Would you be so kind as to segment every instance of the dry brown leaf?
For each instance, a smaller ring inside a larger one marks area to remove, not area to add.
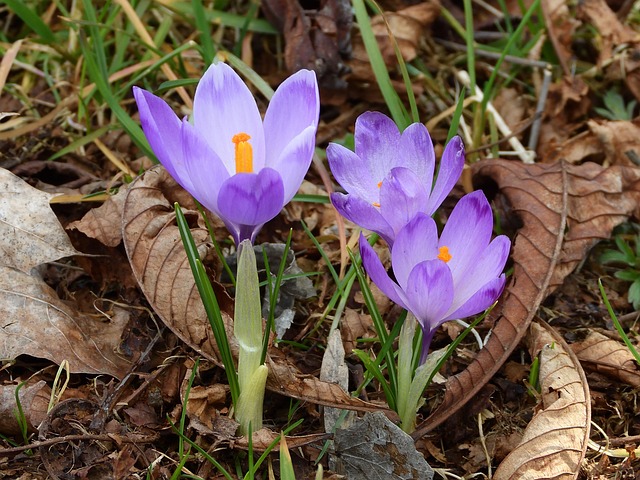
[[[396,66],[397,60],[394,44],[389,34],[389,30],[397,43],[404,60],[408,62],[416,58],[420,41],[424,35],[425,30],[440,14],[441,7],[439,0],[432,0],[419,3],[394,12],[385,12],[384,17],[377,15],[371,19],[371,25],[373,32],[376,37],[385,62],[389,66]]]
[[[202,260],[211,257],[213,249],[208,240],[208,231],[199,225],[200,218],[189,195],[176,184],[163,167],[159,166],[147,171],[130,185],[124,200],[122,222],[123,240],[132,269],[140,287],[154,310],[168,327],[182,340],[201,354],[213,360],[217,359],[215,340],[193,277],[177,225],[173,202],[179,202],[190,225],[197,225],[191,231]],[[227,331],[232,333],[232,320],[227,310],[221,304],[221,312]]]
[[[147,299],[163,322],[181,339],[200,354],[213,361],[217,361],[215,340],[189,266],[176,223],[173,202],[178,201],[184,208],[193,205],[193,201],[167,173],[163,167],[158,166],[147,171],[131,184],[125,199],[123,214],[123,239],[132,268],[140,286]],[[270,349],[268,389],[281,394],[318,404],[364,411],[380,410],[380,406],[368,403],[352,397],[338,385],[321,381],[315,377],[304,374],[276,349]],[[191,231],[202,258],[211,258],[214,254],[208,239],[208,231],[198,225],[200,218],[196,211],[186,210],[185,214],[191,226]],[[223,289],[216,291],[233,353],[237,352],[237,346],[233,340],[231,310],[230,303]]]
[[[55,195],[50,194],[37,190],[9,171],[0,168],[0,250],[3,254],[1,263],[6,266],[16,268],[27,273],[34,267],[43,263],[54,261],[63,257],[79,254],[72,245],[67,235],[50,207],[49,202]]]
[[[599,31],[601,39],[599,43],[600,51],[597,64],[601,66],[605,61],[609,61],[613,56],[613,51],[616,46],[640,40],[640,35],[630,27],[621,23],[616,15],[607,4],[604,0],[582,0],[578,5],[577,13],[579,18],[583,18],[585,22],[593,26]]]
[[[352,15],[349,0],[321,0],[312,7],[308,5],[304,6],[297,0],[263,0],[261,5],[266,17],[283,33],[285,39],[284,58],[289,72],[294,72],[302,68],[308,68],[316,71],[321,87],[332,90],[346,87],[340,76],[347,72],[343,60],[350,54]]]
[[[104,245],[111,247],[115,247],[121,243],[122,239],[121,219],[126,190],[122,189],[117,194],[108,198],[100,207],[89,210],[81,220],[73,222],[67,226],[68,229],[76,229],[83,233],[88,237],[96,239]]]
[[[640,213],[640,169],[620,166],[605,168],[592,163],[577,166],[564,163],[548,164],[530,164],[501,160],[487,160],[476,164],[476,179],[492,178],[510,203],[513,213],[518,215],[523,225],[517,233],[512,251],[514,273],[498,306],[493,312],[497,317],[490,339],[466,370],[448,380],[444,400],[437,410],[417,428],[414,438],[418,438],[443,422],[459,409],[481,389],[505,362],[524,334],[542,301],[557,288],[581,261],[595,243],[608,237],[615,226],[623,222],[631,215]]]
[[[587,368],[624,382],[635,387],[640,387],[640,369],[629,349],[625,345],[602,334],[596,331],[590,331],[588,335],[583,341],[572,344],[571,347],[581,362],[586,363]]]
[[[50,397],[51,390],[43,379],[34,384],[23,386],[19,391],[19,397],[21,406],[27,423],[28,432],[34,432],[47,415],[47,409]],[[0,385],[0,433],[7,435],[17,435],[21,433],[20,427],[17,421],[15,414],[17,410],[17,404],[15,398],[15,392],[19,385]]]
[[[370,315],[362,313],[350,308],[346,308],[345,313],[341,321],[341,331],[344,336],[344,348],[347,354],[351,354],[352,350],[356,347],[357,340],[361,338],[371,338],[376,335],[372,320]]]
[[[3,334],[0,344],[0,358],[14,358],[20,355],[29,355],[40,358],[45,358],[59,364],[64,360],[68,360],[71,373],[100,373],[122,378],[130,366],[129,362],[116,353],[124,325],[117,320],[124,317],[114,316],[110,321],[81,314],[60,300],[54,291],[41,279],[24,273],[16,269],[0,266],[0,328]]]
[[[502,461],[494,475],[494,480],[504,480],[573,479],[577,478],[586,449],[589,437],[590,417],[590,399],[587,381],[578,360],[561,336],[546,324],[533,322],[530,327],[530,351],[532,358],[540,354],[540,368],[539,379],[541,391],[541,408],[534,416],[525,430],[521,443]]]
[[[588,120],[587,125],[599,141],[607,163],[613,165],[621,165],[636,166],[640,164],[640,121],[607,121],[600,123],[593,120]]]

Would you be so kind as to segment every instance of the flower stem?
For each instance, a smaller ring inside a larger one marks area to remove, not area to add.
[[[235,306],[234,333],[239,345],[238,370],[238,377],[240,393],[235,415],[236,419],[240,424],[241,433],[247,433],[251,424],[252,431],[258,431],[262,426],[262,407],[265,386],[268,370],[265,365],[261,365],[262,343],[262,320],[260,295],[256,259],[252,244],[249,240],[244,240],[239,246]]]
[[[409,397],[413,375],[413,341],[415,334],[417,323],[415,316],[409,311],[400,332],[398,347],[398,388],[396,396],[397,402],[397,411],[400,416],[402,423],[402,429],[406,432],[410,432],[415,427],[415,407],[410,400]],[[411,430],[406,429],[411,427]]]

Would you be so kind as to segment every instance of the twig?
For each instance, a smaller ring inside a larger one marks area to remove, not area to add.
[[[534,120],[531,130],[529,139],[528,148],[533,151],[535,151],[537,146],[542,119],[542,115],[546,102],[550,84],[551,82],[552,74],[550,66],[547,66],[543,72],[543,80],[536,108]]]
[[[526,66],[538,68],[549,68],[552,66],[547,62],[517,57],[512,55],[505,55],[503,59],[506,62]],[[436,39],[436,42],[444,46],[453,50],[465,52],[467,51],[466,45],[440,39]],[[475,50],[476,56],[494,59],[498,59],[503,55],[496,52],[491,52],[479,49]]]
[[[123,436],[114,434],[74,434],[53,438],[16,447],[4,449],[0,449],[0,457],[4,457],[14,455],[24,451],[44,447],[48,447],[60,443],[85,440],[100,441],[113,441],[117,443],[152,443],[156,441],[160,438],[160,434],[146,435],[127,434]]]

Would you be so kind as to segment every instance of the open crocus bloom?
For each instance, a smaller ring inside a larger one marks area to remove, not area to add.
[[[510,251],[510,242],[506,236],[500,235],[491,241],[493,218],[489,202],[480,190],[463,197],[453,210],[439,239],[435,221],[428,214],[420,213],[399,231],[391,251],[392,268],[397,283],[390,278],[373,249],[361,234],[360,241],[360,251],[365,269],[375,284],[394,302],[413,313],[423,330],[423,345],[421,364],[426,358],[429,346],[437,327],[448,320],[459,319],[482,312],[492,305],[500,295],[505,285],[505,276],[502,272]]]
[[[434,186],[435,153],[427,128],[419,123],[412,124],[401,133],[392,119],[379,112],[365,112],[357,119],[355,129],[355,153],[339,144],[330,144],[327,149],[327,156],[332,173],[340,185],[346,190],[348,194],[334,193],[331,197],[332,202],[340,214],[362,227],[377,233],[391,246],[399,230],[419,212],[432,215],[451,191],[461,174],[464,164],[464,147],[461,139],[456,136],[445,147],[437,179]]]
[[[223,63],[211,65],[198,84],[195,95],[192,124],[186,118],[181,121],[163,100],[147,91],[134,86],[134,94],[139,110],[143,130],[156,156],[174,179],[204,206],[220,217],[232,234],[238,246],[243,239],[254,240],[262,225],[276,216],[296,193],[309,167],[313,155],[319,115],[319,94],[315,73],[308,70],[301,70],[284,81],[276,91],[268,107],[263,122],[253,95],[232,68]]]

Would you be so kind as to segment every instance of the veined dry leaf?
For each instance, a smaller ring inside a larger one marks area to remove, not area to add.
[[[0,249],[3,253],[1,264],[15,268],[27,273],[35,266],[64,257],[79,254],[72,245],[66,233],[49,205],[49,201],[54,195],[43,192],[32,187],[21,179],[5,169],[0,168]]]
[[[494,474],[494,480],[508,480],[573,479],[577,478],[586,449],[589,437],[590,415],[590,398],[587,380],[577,358],[562,338],[547,324],[533,322],[531,326],[530,351],[532,358],[540,354],[540,368],[541,408],[534,416],[525,430],[521,443],[504,459]]]
[[[159,166],[147,171],[131,184],[125,199],[123,214],[123,239],[132,268],[142,290],[158,315],[173,332],[198,353],[213,361],[217,361],[215,340],[189,266],[176,223],[172,201],[179,201],[183,208],[194,204],[188,194],[168,175],[163,167]],[[316,377],[305,375],[276,349],[270,349],[269,369],[267,388],[280,394],[322,405],[364,411],[377,411],[382,407],[352,397],[338,385],[321,381]],[[206,229],[197,226],[190,228],[202,259],[213,254]],[[217,293],[232,351],[237,355],[237,346],[233,338],[232,319],[223,304],[225,292],[221,288]],[[193,211],[185,211],[185,215],[193,226],[199,221],[199,215]]]
[[[601,65],[606,61],[610,60],[613,56],[613,50],[616,46],[640,40],[640,35],[627,25],[622,23],[604,0],[583,0],[578,4],[577,15],[596,28],[600,34],[601,38],[600,45],[600,52],[597,64]]]
[[[51,390],[43,379],[33,384],[23,386],[19,391],[19,397],[21,406],[27,423],[28,432],[34,432],[47,415],[47,409],[50,397]],[[7,435],[17,435],[21,433],[20,427],[14,414],[17,410],[17,406],[15,398],[15,392],[18,387],[15,383],[7,385],[0,385],[0,433]]]
[[[404,60],[408,62],[416,58],[419,44],[426,30],[440,14],[441,7],[439,0],[431,0],[411,5],[396,12],[385,12],[384,17],[377,15],[371,19],[371,26],[380,46],[380,50],[387,65],[395,65],[397,61],[394,45],[389,34],[389,29],[397,43]]]
[[[587,368],[624,382],[635,387],[640,387],[640,369],[629,349],[623,344],[596,331],[590,331],[587,337],[582,341],[571,345],[571,347],[581,362],[585,363]]]
[[[67,228],[72,229],[76,229],[83,233],[88,237],[96,239],[104,245],[111,247],[116,247],[122,240],[122,235],[121,222],[123,206],[126,193],[126,189],[122,189],[115,195],[110,197],[101,205],[88,211],[81,220],[70,223]]]
[[[82,315],[60,300],[54,291],[40,279],[9,267],[0,266],[0,328],[3,334],[0,340],[0,358],[13,358],[24,354],[47,359],[59,364],[64,360],[68,360],[71,373],[100,373],[122,378],[130,366],[128,361],[116,353],[124,325],[118,323],[118,315],[109,321],[105,321]]]
[[[527,164],[496,159],[480,162],[475,169],[477,181],[486,176],[494,180],[511,205],[513,213],[519,216],[523,224],[516,236],[512,252],[514,267],[513,275],[500,302],[494,312],[497,317],[490,339],[471,364],[464,371],[448,380],[444,400],[434,413],[421,424],[413,435],[418,438],[442,423],[477,393],[499,369],[520,341],[542,301],[557,288],[581,261],[595,243],[608,237],[615,226],[623,222],[633,213],[636,217],[640,212],[640,168],[618,166],[604,169],[597,164],[569,165],[564,162],[553,164]]]
[[[178,337],[201,354],[213,360],[217,360],[215,340],[193,277],[177,226],[173,202],[177,201],[183,209],[195,206],[192,199],[168,174],[162,166],[151,168],[132,183],[126,193],[123,206],[122,227],[124,243],[133,272],[146,298],[163,321]],[[212,252],[212,247],[208,242],[208,231],[200,226],[190,229],[202,259]],[[199,224],[199,214],[192,210],[185,210],[185,215],[190,224]],[[232,319],[222,305],[221,312],[228,332],[232,332]]]

